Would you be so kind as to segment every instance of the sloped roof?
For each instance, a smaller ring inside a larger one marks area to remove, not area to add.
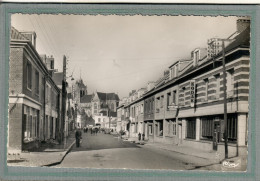
[[[84,95],[84,96],[80,98],[80,103],[91,103],[91,102],[93,95]]]
[[[105,100],[103,101],[108,100],[115,100],[119,101],[119,98],[117,94],[113,93],[105,93],[97,92],[97,94],[100,100]]]
[[[81,78],[80,80],[76,81],[76,85],[77,84],[79,88],[86,88],[86,86]]]
[[[53,78],[52,76],[54,82],[55,82],[56,85],[62,85],[63,77],[63,72],[54,72],[53,74]]]
[[[240,47],[244,47],[248,48],[250,45],[250,26],[247,27],[247,28],[235,37],[235,41],[234,41],[225,48],[226,53],[227,52],[233,50],[235,48]]]

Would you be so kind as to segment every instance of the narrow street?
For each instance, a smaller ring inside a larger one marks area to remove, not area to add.
[[[159,148],[149,147],[144,145],[140,145],[121,140],[116,137],[112,135],[100,133],[96,135],[92,135],[89,133],[82,133],[83,140],[81,145],[78,149],[75,145],[69,154],[68,154],[60,165],[56,165],[55,167],[92,168],[116,168],[145,169],[162,169],[183,170],[194,169],[196,166],[205,165],[207,164],[207,160],[186,155],[170,151],[163,150]]]

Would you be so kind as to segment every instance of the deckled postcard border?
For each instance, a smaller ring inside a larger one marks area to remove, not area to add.
[[[255,61],[260,60],[260,51],[259,47],[260,21],[260,7],[256,5],[205,5],[149,4],[38,4],[30,4],[4,3],[0,5],[0,86],[0,155],[0,175],[2,179],[7,180],[150,180],[228,180],[258,180],[260,175],[257,171],[260,165],[257,161],[256,155],[259,150],[259,142],[256,138],[260,136],[258,129],[260,125],[257,119],[260,115],[259,103],[260,99],[256,93],[260,93],[260,65]],[[44,167],[40,168],[26,167],[8,167],[6,164],[6,152],[8,113],[8,95],[9,61],[9,32],[11,16],[12,13],[36,14],[34,13],[42,14],[47,13],[56,14],[60,13],[65,14],[85,14],[96,15],[100,14],[105,15],[159,15],[187,15],[208,16],[206,15],[216,16],[220,15],[225,16],[231,15],[238,16],[250,16],[251,18],[250,77],[250,109],[249,113],[250,119],[249,123],[248,162],[247,172],[225,172],[203,171],[182,171],[160,170],[138,170],[118,169],[62,168],[48,168]]]

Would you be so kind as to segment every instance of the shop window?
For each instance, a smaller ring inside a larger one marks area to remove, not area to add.
[[[191,119],[189,120],[188,118],[187,123],[187,136],[186,137],[190,139],[195,139],[196,137],[196,120],[195,119]]]
[[[210,139],[210,141],[213,137],[213,131],[214,133],[213,127],[213,117],[205,117],[201,118],[201,134],[202,138],[206,139]]]
[[[227,132],[228,140],[231,141],[236,141],[237,139],[237,115],[233,114],[235,115],[228,115],[227,126]]]

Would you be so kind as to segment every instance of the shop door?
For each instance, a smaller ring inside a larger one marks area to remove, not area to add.
[[[219,122],[214,122],[213,137],[213,150],[217,150],[218,149],[218,145],[220,138],[220,126]]]

